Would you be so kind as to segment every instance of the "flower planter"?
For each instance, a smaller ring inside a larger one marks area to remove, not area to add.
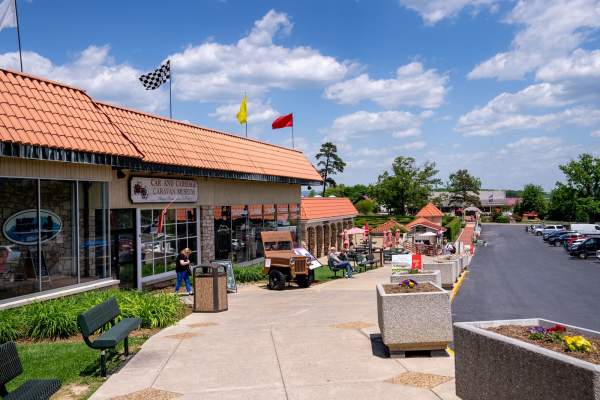
[[[440,271],[442,283],[442,288],[452,288],[455,282],[457,281],[459,273],[456,261],[451,261],[437,262],[423,263],[423,270],[432,271]]]
[[[392,273],[390,279],[390,283],[399,283],[407,279],[412,279],[418,283],[427,282],[431,282],[440,288],[442,285],[441,280],[441,276],[440,271],[424,271],[418,274],[402,273]]]
[[[385,292],[384,287],[389,285],[377,284],[377,293],[378,320],[383,342],[389,349],[391,354],[407,351],[418,350],[444,350],[452,339],[452,328],[449,293],[434,284],[428,283],[434,290],[429,292],[389,294]]]
[[[561,399],[600,400],[600,365],[592,363],[530,343],[487,330],[487,328],[512,325],[553,327],[557,322],[540,319],[515,320],[455,323],[454,328],[456,387],[456,393],[462,400],[479,400],[484,399],[507,400],[521,399],[534,400],[557,400]],[[562,324],[568,329],[589,337],[600,337],[600,332]]]

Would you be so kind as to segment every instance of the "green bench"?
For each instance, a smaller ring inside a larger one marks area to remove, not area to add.
[[[60,380],[54,379],[42,379],[28,380],[12,392],[8,392],[5,385],[18,376],[24,371],[14,342],[8,342],[0,346],[0,397],[5,400],[47,400],[60,389],[61,385]]]
[[[87,345],[93,349],[101,350],[100,360],[101,368],[101,376],[106,378],[106,350],[114,349],[122,340],[124,344],[124,352],[125,356],[129,355],[128,337],[131,332],[139,328],[141,324],[141,319],[137,318],[123,318],[120,322],[116,323],[116,319],[120,314],[120,310],[116,298],[110,298],[102,303],[91,308],[78,316],[78,324],[84,340]],[[110,328],[99,335],[96,339],[92,340],[90,338],[94,333],[98,331],[108,324],[110,323]]]

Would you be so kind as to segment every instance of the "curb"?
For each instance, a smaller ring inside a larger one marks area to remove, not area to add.
[[[462,285],[464,280],[469,273],[469,270],[465,270],[457,282],[454,286],[450,295],[450,300],[452,303],[454,299],[457,295]]]

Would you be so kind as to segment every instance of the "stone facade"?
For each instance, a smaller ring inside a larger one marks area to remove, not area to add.
[[[317,257],[323,256],[327,254],[330,247],[336,247],[337,250],[343,248],[344,239],[342,234],[345,229],[351,229],[354,225],[353,218],[346,218],[341,220],[321,221],[301,221],[301,226],[300,230],[303,240],[303,244],[309,252]]]
[[[206,263],[213,259],[215,254],[215,248],[214,237],[215,233],[214,228],[214,206],[200,206],[200,236],[201,256],[200,263]]]

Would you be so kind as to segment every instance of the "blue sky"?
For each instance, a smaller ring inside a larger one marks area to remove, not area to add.
[[[437,162],[442,180],[458,168],[467,168],[489,188],[519,188],[532,181],[550,189],[561,176],[558,166],[584,151],[600,154],[600,52],[599,48],[600,0],[528,1],[489,0],[289,1],[106,1],[102,2],[18,0],[25,71],[80,86],[99,99],[168,116],[168,88],[150,92],[142,89],[135,77],[156,68],[164,59],[171,59],[173,74],[174,118],[229,132],[244,134],[234,117],[244,91],[249,94],[249,136],[289,147],[289,130],[271,130],[270,123],[277,115],[294,112],[296,144],[311,158],[324,140],[332,140],[349,166],[337,181],[350,184],[375,182],[379,174],[389,168],[394,157],[403,155]],[[0,66],[17,67],[15,29],[0,31]]]

